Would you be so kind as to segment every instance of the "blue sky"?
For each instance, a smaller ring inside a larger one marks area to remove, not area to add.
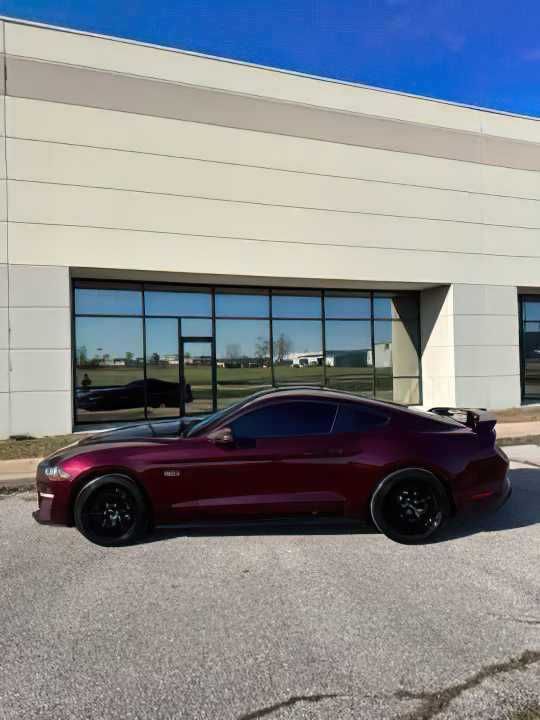
[[[0,0],[0,13],[13,16],[233,58],[288,69],[540,117],[540,1],[529,0],[151,0]]]

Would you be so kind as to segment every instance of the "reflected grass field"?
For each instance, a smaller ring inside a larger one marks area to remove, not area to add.
[[[255,392],[271,387],[271,368],[256,367],[252,368],[217,368],[217,392],[218,408],[223,408]],[[373,379],[372,368],[340,367],[326,366],[326,386],[368,396],[373,396]],[[187,407],[188,414],[211,412],[212,398],[211,367],[207,366],[187,367],[185,369],[186,381],[191,387],[193,400]],[[97,389],[101,387],[120,386],[142,379],[143,375],[142,368],[109,367],[105,368],[92,368],[76,371],[79,388],[85,371],[92,382],[88,389]],[[285,365],[275,367],[275,380],[278,385],[308,385],[319,386],[323,384],[322,366],[296,367]],[[143,408],[128,408],[114,410],[78,411],[79,421],[105,422],[109,420],[133,420],[143,418]],[[393,380],[390,368],[377,369],[377,394],[380,399],[391,400],[393,395]],[[150,367],[148,369],[148,377],[178,384],[179,376],[178,366],[164,367]],[[172,407],[148,408],[149,417],[175,417],[180,410]]]
[[[217,368],[218,392],[241,387],[263,387],[271,384],[271,368],[257,367],[255,368]],[[363,393],[371,392],[372,386],[372,368],[326,367],[326,381],[328,385]],[[83,376],[86,372],[91,381],[90,389],[103,387],[124,385],[143,378],[142,368],[110,368],[93,368],[77,371],[77,383],[80,388]],[[309,367],[275,366],[275,379],[277,384],[291,385],[296,384],[301,385],[306,384],[321,385],[323,381],[322,367]],[[185,369],[186,382],[191,385],[193,391],[207,389],[211,390],[210,370],[209,366],[189,367]],[[178,366],[149,368],[147,376],[176,384],[179,379]],[[385,380],[390,390],[392,385],[391,368],[377,369],[378,385]]]

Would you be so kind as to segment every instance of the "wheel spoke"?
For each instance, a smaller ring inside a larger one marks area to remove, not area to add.
[[[129,491],[119,486],[109,485],[99,489],[88,499],[87,504],[82,513],[82,518],[85,526],[92,534],[106,538],[119,538],[129,531],[136,521],[136,506],[133,497]]]

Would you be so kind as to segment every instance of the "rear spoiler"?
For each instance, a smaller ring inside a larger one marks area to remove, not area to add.
[[[494,414],[481,408],[463,408],[441,407],[434,407],[429,410],[429,412],[442,416],[450,417],[472,429],[475,433],[486,433],[494,430],[497,421]]]

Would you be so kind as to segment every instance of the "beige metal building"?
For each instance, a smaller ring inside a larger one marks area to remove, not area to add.
[[[183,52],[5,19],[0,24],[2,114],[0,222],[0,435],[64,433],[78,426],[212,411],[268,384],[324,384],[411,404],[509,407],[540,398],[540,305],[534,297],[540,285],[540,121]],[[321,357],[320,363],[292,363],[301,354]]]

